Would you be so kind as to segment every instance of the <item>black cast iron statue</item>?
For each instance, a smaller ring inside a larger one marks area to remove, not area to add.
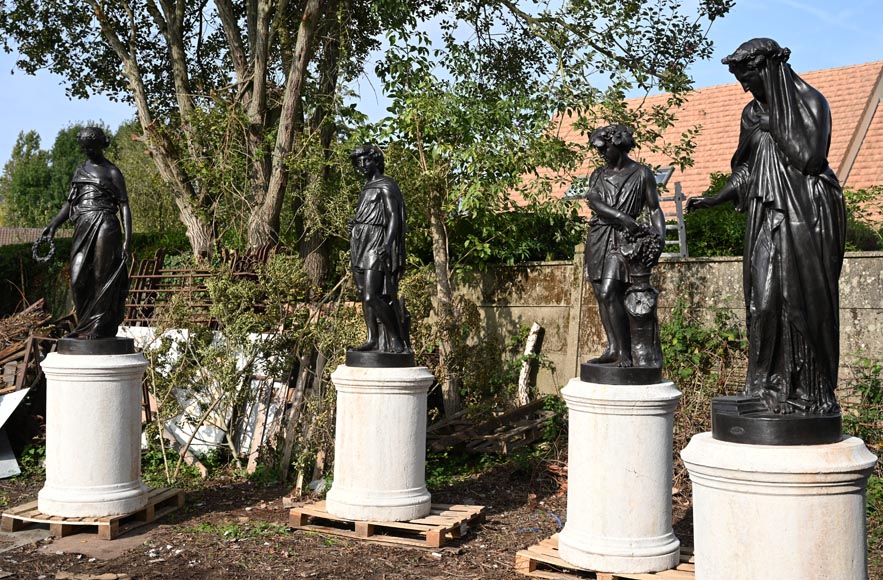
[[[840,412],[835,396],[839,361],[839,280],[845,248],[845,207],[840,185],[827,160],[831,136],[831,114],[825,97],[794,73],[787,61],[791,52],[770,39],[758,38],[746,42],[723,61],[753,99],[743,110],[738,148],[732,159],[732,174],[724,188],[715,197],[690,199],[686,209],[693,211],[731,201],[748,216],[743,263],[743,281],[749,344],[748,367],[744,397],[718,397],[713,403],[713,434],[717,439],[764,444],[807,444],[836,442],[840,436]]]
[[[598,303],[600,316],[607,338],[607,346],[602,354],[581,366],[581,378],[589,382],[645,384],[658,382],[661,377],[662,357],[656,312],[658,291],[650,285],[651,268],[658,262],[664,245],[665,219],[660,207],[655,177],[651,169],[631,159],[628,154],[635,144],[630,129],[620,125],[610,125],[595,130],[589,140],[607,164],[592,173],[589,180],[588,202],[593,214],[585,247],[585,276],[591,283]],[[645,208],[649,212],[650,224],[637,222]]]
[[[398,295],[399,283],[405,269],[405,247],[406,215],[402,194],[395,181],[384,174],[384,155],[376,145],[364,145],[356,149],[350,156],[353,166],[367,180],[360,194],[355,216],[349,223],[352,274],[362,300],[362,308],[367,330],[367,341],[363,344],[347,351],[347,364],[351,366],[414,366],[414,360],[409,337],[409,316],[402,299]]]
[[[34,258],[42,261],[37,255],[38,246],[47,242],[54,248],[53,239],[57,228],[69,219],[74,225],[71,252],[71,289],[77,317],[75,329],[59,343],[59,352],[86,354],[114,354],[131,351],[131,339],[115,339],[125,313],[125,301],[128,290],[128,275],[127,271],[132,239],[132,221],[125,181],[119,169],[104,157],[104,150],[110,143],[101,128],[87,127],[78,132],[77,141],[87,160],[78,167],[72,179],[67,200],[34,246]],[[122,224],[116,215],[122,216]]]

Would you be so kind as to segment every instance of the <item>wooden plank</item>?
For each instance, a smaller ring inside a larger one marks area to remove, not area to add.
[[[0,531],[7,532],[13,532],[18,531],[22,529],[26,526],[26,522],[22,520],[17,519],[4,514],[0,523]]]
[[[536,570],[537,561],[528,554],[525,554],[523,550],[516,553],[515,566],[515,571],[522,574],[529,574]]]
[[[655,573],[636,574],[624,573],[615,574],[612,578],[628,580],[695,580],[695,572],[687,572],[674,569],[672,570],[667,570]]]
[[[429,546],[438,548],[443,546],[445,542],[445,530],[439,529],[435,529],[426,532],[426,541]]]
[[[695,580],[695,566],[690,563],[683,562],[674,569],[653,573],[614,573],[589,570],[568,563],[561,559],[558,552],[558,535],[556,534],[538,543],[517,553],[515,560],[515,572],[529,576],[539,578],[548,578],[560,580],[578,580],[582,579],[609,580]],[[681,550],[681,560],[692,558],[692,548],[686,547]]]
[[[466,512],[471,512],[477,509],[485,509],[484,506],[478,506],[462,504],[454,504],[432,503],[432,509],[445,510],[450,510]]]
[[[289,513],[289,523],[292,528],[331,534],[362,540],[372,540],[382,543],[392,543],[435,548],[443,546],[450,539],[459,538],[468,528],[468,524],[477,522],[484,517],[485,510],[484,506],[453,506],[467,509],[461,509],[448,516],[434,515],[403,522],[356,521],[328,514],[323,501],[305,506],[292,508]],[[451,511],[437,508],[451,506],[447,504],[443,506],[432,504],[433,512]],[[331,523],[340,525],[342,527],[332,527]]]
[[[363,521],[356,521],[355,524],[355,532],[358,537],[362,538],[366,538],[375,534],[375,526],[369,522]]]
[[[4,512],[4,515],[8,514],[11,515],[19,514],[23,512],[36,510],[38,501],[34,500],[34,501],[9,509]]]
[[[441,510],[433,510],[429,517],[435,517],[435,516],[448,518],[469,517],[477,515],[483,515],[483,512],[469,511]]]
[[[304,531],[319,533],[348,538],[348,539],[357,540],[380,544],[391,544],[404,545],[414,547],[430,547],[421,539],[399,537],[390,535],[374,535],[364,538],[357,536],[354,531],[346,530],[329,526],[324,526],[316,524],[311,524],[298,528]]]
[[[38,524],[48,526],[51,534],[57,537],[64,537],[85,531],[94,531],[102,540],[111,540],[128,531],[144,525],[178,509],[183,505],[184,492],[176,488],[159,488],[150,490],[147,505],[140,510],[127,514],[102,517],[72,517],[52,516],[40,513],[37,509],[33,509],[37,502],[31,502],[11,509],[3,514],[1,528],[5,531],[17,531],[29,524]]]
[[[440,525],[443,526],[449,526],[451,522],[450,517],[445,517],[433,515],[424,517],[411,520],[409,519],[410,523],[420,524],[424,524],[436,526]]]
[[[60,522],[49,522],[49,528],[50,534],[58,538],[63,538],[68,536],[74,533],[74,526]],[[99,526],[99,536],[101,529]]]
[[[328,514],[326,510],[311,509],[307,506],[297,508],[293,508],[293,510],[297,510],[304,515],[312,517],[323,518],[330,518],[344,522],[348,522],[352,523],[355,520],[349,520],[345,518],[341,518]]]
[[[385,522],[369,521],[369,523],[377,527],[380,527],[413,531],[420,533],[428,532],[436,529],[440,527],[450,527],[452,523],[448,522],[447,526],[432,526],[424,524],[414,524],[410,522]]]
[[[309,520],[309,516],[300,510],[295,508],[290,510],[289,515],[289,527],[293,528],[297,528],[306,526]]]
[[[533,546],[528,550],[533,554],[540,559],[547,563],[566,567],[570,565],[560,558],[557,547],[551,548],[547,546]]]
[[[252,474],[256,471],[258,463],[260,449],[263,442],[265,432],[267,415],[274,388],[273,381],[260,380],[260,390],[257,405],[256,421],[252,430],[252,435],[249,447],[246,472]]]

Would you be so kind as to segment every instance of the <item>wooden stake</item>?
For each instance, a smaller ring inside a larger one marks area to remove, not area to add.
[[[524,358],[519,378],[517,393],[517,403],[520,407],[530,402],[529,391],[529,383],[533,359],[529,358]],[[538,322],[534,322],[530,330],[526,343],[523,356],[528,357],[535,352],[539,335],[542,329]]]

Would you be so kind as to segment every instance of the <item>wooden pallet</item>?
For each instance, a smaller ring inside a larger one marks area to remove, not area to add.
[[[432,503],[429,516],[404,522],[359,521],[342,518],[328,513],[324,501],[290,509],[290,528],[326,533],[354,539],[365,539],[380,542],[434,548],[443,546],[451,539],[459,538],[467,532],[470,525],[484,521],[487,508],[480,506]]]
[[[122,534],[151,522],[181,508],[184,503],[184,491],[176,488],[157,488],[149,490],[147,506],[139,511],[128,514],[95,518],[91,517],[78,518],[43,515],[37,508],[37,501],[30,502],[4,512],[0,521],[0,530],[7,532],[19,531],[32,524],[48,525],[51,535],[58,537],[64,537],[77,533],[96,530],[99,538],[103,540],[112,540]]]
[[[515,568],[516,572],[532,577],[557,580],[579,580],[583,579],[612,580],[695,580],[695,562],[691,548],[681,547],[680,563],[676,568],[654,573],[608,573],[582,569],[566,562],[559,557],[558,546],[558,533],[539,543],[517,553],[515,560]]]

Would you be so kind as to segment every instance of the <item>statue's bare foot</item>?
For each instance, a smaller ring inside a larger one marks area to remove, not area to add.
[[[403,353],[406,349],[404,345],[400,340],[394,339],[392,342],[390,349],[390,352],[395,353]]]
[[[629,368],[633,367],[633,362],[629,355],[629,357],[621,356],[623,357],[619,357],[618,364],[619,368]]]
[[[590,364],[606,364],[616,362],[617,358],[614,354],[613,351],[608,348],[598,357],[586,361]]]
[[[353,348],[352,350],[362,352],[366,352],[373,351],[377,349],[377,342],[374,340],[369,340],[359,346]]]

